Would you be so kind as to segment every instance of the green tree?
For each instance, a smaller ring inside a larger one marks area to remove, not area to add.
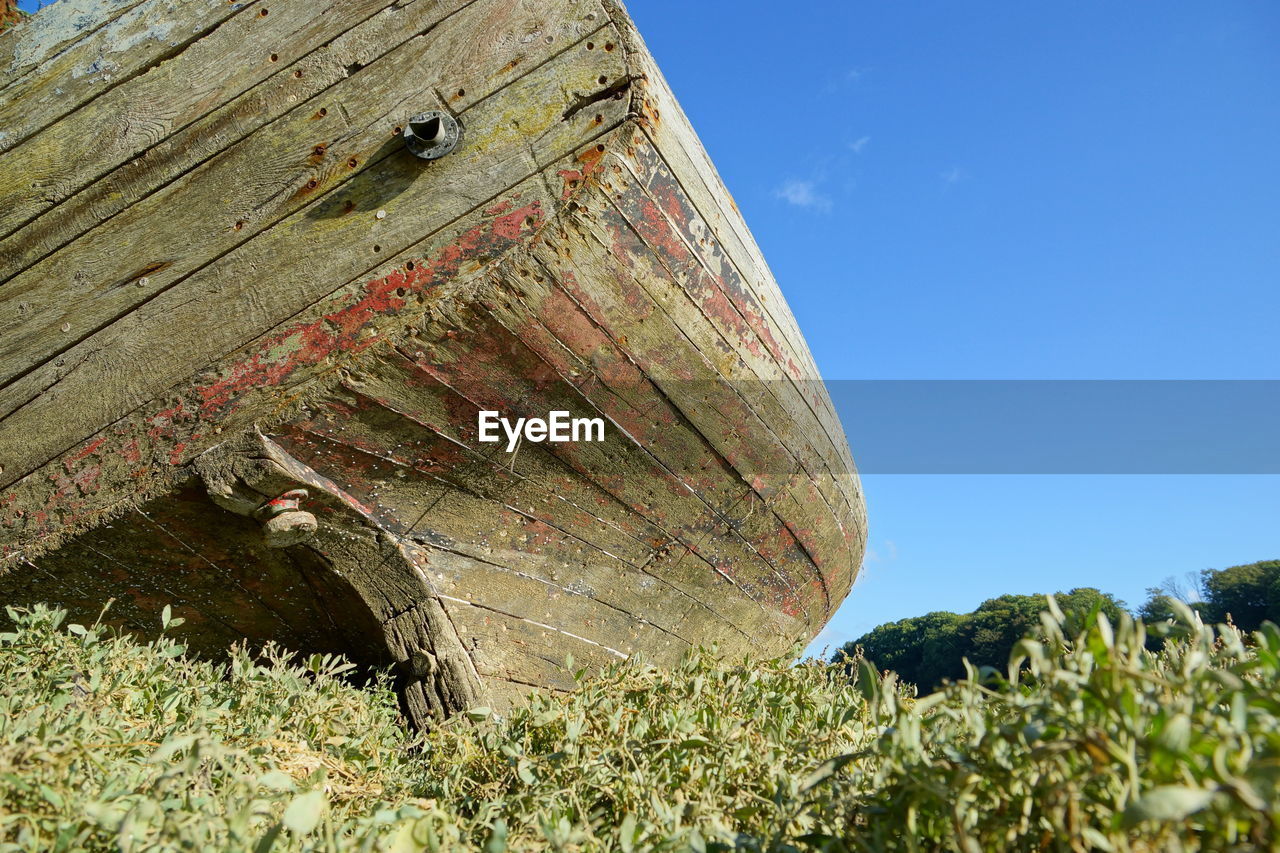
[[[915,684],[923,691],[933,689],[947,679],[958,679],[964,675],[963,661],[967,659],[976,666],[989,666],[1003,669],[1013,647],[1023,636],[1040,631],[1040,613],[1047,608],[1046,595],[1006,595],[983,602],[973,613],[963,615],[940,611],[881,625],[838,650],[836,659],[859,652],[878,669],[893,670],[904,681]],[[1117,620],[1125,605],[1112,596],[1093,588],[1077,588],[1056,596],[1062,610],[1085,613],[1096,607],[1113,620]]]
[[[973,612],[965,616],[961,631],[963,656],[976,666],[987,666],[1003,668],[1015,643],[1038,626],[1040,612],[1046,608],[1048,599],[1043,595],[1004,595],[984,602]]]
[[[860,647],[863,655],[879,668],[894,670],[903,680],[922,685],[939,683],[945,678],[955,678],[963,675],[962,656],[959,632],[963,617],[951,612],[937,611],[920,616],[881,625],[836,653],[838,658],[843,654],[853,655],[856,648]]]
[[[1112,621],[1118,621],[1121,614],[1127,611],[1126,604],[1112,595],[1091,587],[1073,589],[1066,593],[1058,593],[1055,597],[1060,608],[1065,612],[1089,613],[1095,606]]]
[[[1221,570],[1207,569],[1202,574],[1202,583],[1207,603],[1203,613],[1207,621],[1224,622],[1229,618],[1238,627],[1247,631],[1257,630],[1263,621],[1280,622],[1280,559],[1229,567]]]
[[[1197,574],[1190,585],[1169,578],[1160,585],[1147,590],[1148,598],[1136,613],[1146,623],[1163,622],[1174,618],[1172,601],[1181,601],[1200,613],[1203,620],[1209,624],[1230,621],[1243,630],[1254,631],[1265,621],[1280,623],[1280,560],[1270,560],[1218,569],[1207,569]],[[1149,644],[1159,645],[1160,639],[1151,636]]]
[[[1174,602],[1180,600],[1164,591],[1161,587],[1152,587],[1147,589],[1148,597],[1136,614],[1144,623],[1151,623],[1164,621],[1175,618]]]

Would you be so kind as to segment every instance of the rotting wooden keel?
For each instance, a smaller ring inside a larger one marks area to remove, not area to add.
[[[850,588],[865,545],[865,512],[848,446],[805,344],[757,248],[624,11],[609,0],[183,1],[180,22],[160,21],[158,0],[61,0],[0,39],[0,306],[0,601],[54,600],[91,617],[113,596],[112,619],[145,633],[166,603],[186,619],[186,642],[213,655],[241,637],[399,667],[411,716],[421,722],[483,700],[499,706],[527,687],[566,688],[565,653],[592,667],[637,652],[668,662],[694,643],[776,654],[818,632]],[[480,409],[521,417],[561,410],[607,420],[604,442],[524,445],[514,455],[476,436]],[[411,114],[444,110],[464,128],[457,151],[428,164],[407,152],[399,135]]]

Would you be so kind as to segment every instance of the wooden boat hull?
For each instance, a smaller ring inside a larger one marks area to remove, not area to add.
[[[500,705],[528,687],[567,688],[566,653],[588,667],[636,653],[671,662],[691,644],[774,654],[815,635],[847,593],[862,558],[866,515],[848,447],[799,330],[738,214],[621,6],[608,2],[347,3],[265,30],[289,4],[259,1],[232,12],[191,1],[204,34],[125,83],[76,89],[66,68],[90,55],[82,40],[24,53],[0,40],[29,70],[0,89],[0,115],[18,94],[44,109],[39,74],[63,75],[75,94],[20,137],[0,138],[7,163],[26,157],[28,177],[0,169],[0,190],[17,195],[1,222],[1,332],[0,480],[0,600],[55,600],[92,615],[114,596],[111,619],[146,632],[165,603],[187,619],[187,642],[210,654],[241,638],[400,666],[408,708],[419,721],[481,701]],[[523,443],[517,452],[478,439],[480,410],[527,418],[558,410],[605,420],[603,442]],[[397,131],[424,108],[455,114],[464,131],[456,152],[428,165],[405,150]],[[114,125],[72,166],[54,162],[80,145],[112,105],[165,95],[163,128],[142,139]],[[283,548],[263,539],[270,501],[302,487],[313,523]],[[46,173],[58,176],[54,193],[26,186]],[[227,60],[231,49],[255,58],[250,69]],[[107,40],[116,17],[85,38]]]

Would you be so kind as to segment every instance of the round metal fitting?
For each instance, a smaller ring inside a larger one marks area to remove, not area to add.
[[[449,114],[441,111],[431,110],[412,117],[403,131],[403,137],[406,145],[413,154],[420,158],[430,160],[441,158],[454,150],[461,140],[462,132],[459,123]]]

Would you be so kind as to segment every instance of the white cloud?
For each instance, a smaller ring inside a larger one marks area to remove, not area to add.
[[[854,67],[841,72],[833,70],[832,76],[828,77],[822,88],[827,94],[833,94],[860,84],[869,69],[861,67]]]
[[[848,148],[856,154],[860,154],[869,142],[870,142],[871,138],[869,135],[865,135],[848,144]]]
[[[957,166],[953,166],[940,174],[940,177],[946,186],[950,186],[968,178],[968,174]]]
[[[791,179],[784,182],[775,192],[775,197],[782,199],[795,206],[822,211],[829,211],[832,205],[831,200],[818,192],[815,182],[802,180]]]

